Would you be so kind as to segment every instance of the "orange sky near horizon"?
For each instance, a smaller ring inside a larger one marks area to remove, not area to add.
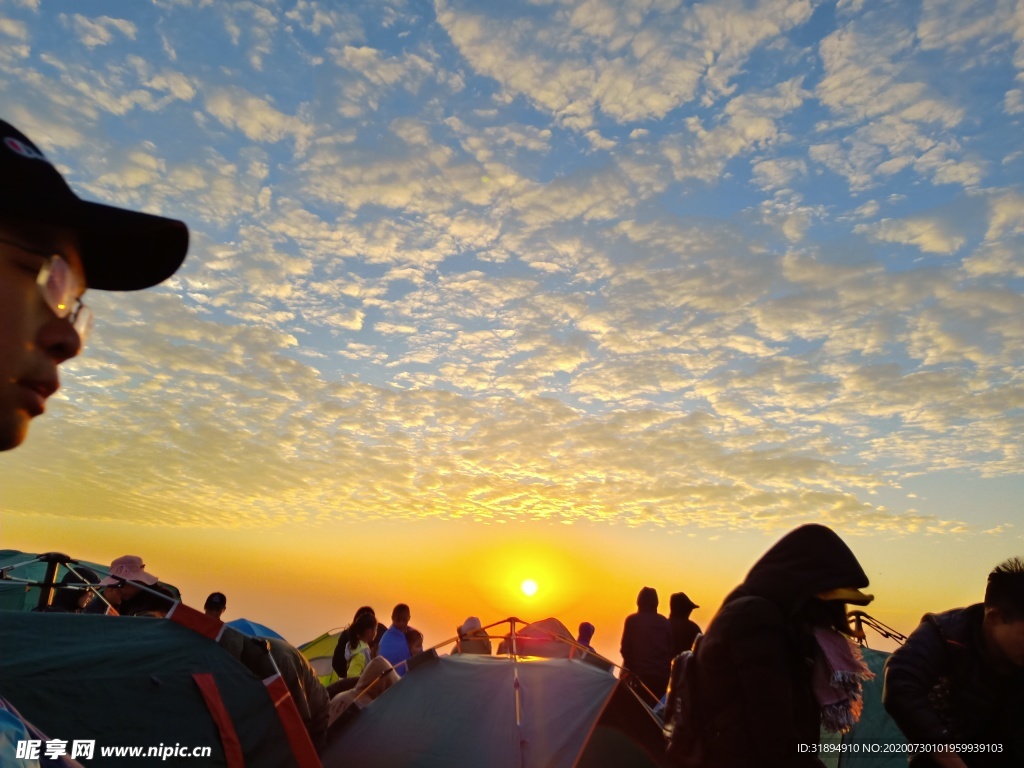
[[[412,606],[412,624],[424,632],[427,647],[453,638],[456,626],[473,614],[485,625],[512,616],[528,621],[556,616],[574,632],[582,620],[596,625],[594,647],[617,663],[623,621],[635,608],[636,594],[643,585],[657,588],[665,615],[671,592],[685,591],[701,606],[692,617],[705,628],[724,596],[741,580],[752,563],[784,532],[676,533],[638,527],[584,524],[492,524],[428,521],[374,521],[316,526],[297,524],[291,528],[222,530],[149,526],[135,523],[62,520],[59,527],[41,527],[37,518],[7,512],[0,519],[1,546],[32,552],[58,550],[77,558],[105,563],[126,552],[143,556],[150,571],[180,588],[187,603],[200,607],[209,591],[223,591],[228,597],[227,620],[242,617],[268,625],[297,645],[349,622],[358,605],[372,604],[385,624],[396,601]],[[935,546],[908,548],[906,539],[846,534],[846,539],[869,574],[876,600],[867,612],[906,634],[923,614],[980,601],[988,569],[1014,552],[981,547],[971,538],[955,549],[947,536]],[[955,550],[960,563],[977,562],[974,582],[951,579],[943,565]],[[891,651],[895,644],[869,632],[870,647]],[[529,577],[538,583],[537,595],[527,598],[519,587]]]

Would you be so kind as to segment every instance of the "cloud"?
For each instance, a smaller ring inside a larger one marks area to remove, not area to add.
[[[0,33],[8,37],[23,41],[29,40],[28,26],[23,22],[4,17],[0,17]]]
[[[927,69],[920,64],[919,41],[903,22],[904,8],[895,6],[852,19],[822,40],[819,50],[825,72],[814,92],[836,117],[835,122],[819,124],[823,132],[859,126],[838,141],[819,142],[811,147],[811,158],[847,178],[852,190],[864,190],[909,167],[938,184],[958,184],[967,188],[979,185],[985,167],[974,158],[962,158],[960,144],[951,133],[965,120],[966,108],[941,95],[941,89],[920,76]]]
[[[103,16],[91,18],[78,14],[71,16],[61,14],[60,19],[65,25],[73,28],[81,43],[89,48],[108,45],[116,39],[115,32],[134,41],[137,33],[137,26],[131,21]]]
[[[312,134],[312,129],[301,117],[284,114],[272,106],[270,101],[258,97],[239,87],[213,87],[206,92],[205,109],[227,128],[239,130],[252,141],[274,143],[290,137],[294,140],[297,152],[304,152]]]
[[[686,118],[684,122],[692,137],[671,137],[662,143],[662,151],[670,162],[676,179],[695,178],[711,182],[720,176],[727,162],[733,158],[751,151],[768,147],[781,137],[776,119],[796,109],[802,104],[805,93],[801,86],[802,77],[778,84],[772,91],[744,94],[734,98],[723,108],[721,121],[708,130],[697,117]]]
[[[950,254],[959,250],[967,239],[946,220],[940,218],[914,217],[900,220],[885,219],[874,225],[858,225],[854,231],[868,233],[877,240],[914,246],[926,253]]]
[[[512,25],[499,15],[470,10],[462,3],[438,2],[437,18],[456,46],[477,72],[497,80],[509,93],[523,95],[568,127],[583,132],[592,128],[596,110],[620,123],[664,117],[668,112],[697,98],[702,91],[712,100],[731,91],[731,82],[754,50],[810,17],[811,3],[770,0],[745,7],[732,2],[690,7],[675,4],[654,8],[638,2],[613,3],[602,0],[583,0],[563,6],[520,15]]]

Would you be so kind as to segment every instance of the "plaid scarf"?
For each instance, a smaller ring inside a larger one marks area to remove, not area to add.
[[[864,663],[858,646],[846,636],[831,628],[815,627],[814,636],[817,646],[813,668],[812,687],[821,709],[822,723],[826,730],[836,733],[847,733],[859,719],[863,708],[862,693],[862,681],[875,677]]]

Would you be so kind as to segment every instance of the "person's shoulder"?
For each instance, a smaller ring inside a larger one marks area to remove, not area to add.
[[[785,623],[785,618],[778,606],[770,600],[757,596],[749,595],[736,598],[723,605],[714,618],[712,624],[716,632],[729,631],[745,631],[752,627],[761,626],[781,625]]]
[[[956,642],[966,642],[974,636],[984,616],[984,605],[979,603],[966,607],[953,609],[936,613],[927,613],[922,617],[918,630],[929,628],[932,632],[936,632],[944,639]]]

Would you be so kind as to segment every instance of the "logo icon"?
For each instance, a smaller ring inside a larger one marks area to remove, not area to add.
[[[5,137],[4,142],[5,146],[12,151],[26,158],[46,161],[45,156],[38,150],[34,147],[13,137]]]

